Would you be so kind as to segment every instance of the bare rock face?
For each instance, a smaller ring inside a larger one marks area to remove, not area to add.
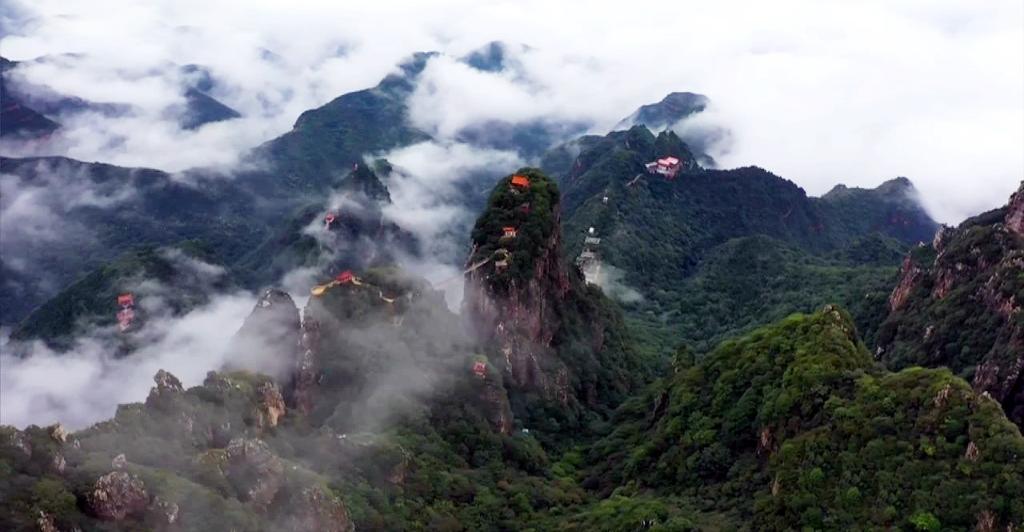
[[[99,519],[111,521],[120,521],[129,516],[141,514],[148,506],[149,498],[143,482],[137,477],[122,471],[114,471],[99,478],[87,496],[87,501],[90,511]]]
[[[178,378],[162,369],[153,377],[156,384],[156,390],[160,393],[179,393],[184,391],[181,383]]]
[[[303,489],[294,502],[297,502],[292,509],[287,529],[297,531],[322,532],[349,532],[355,530],[346,508],[341,500],[319,487],[309,487]]]
[[[1008,211],[1005,220],[1005,225],[1010,231],[1022,236],[1024,236],[1024,183],[1023,181],[1017,192],[1012,195],[1008,207]]]
[[[320,346],[320,324],[316,319],[306,316],[302,323],[300,341],[302,352],[297,361],[294,371],[290,393],[290,399],[296,410],[305,416],[312,412],[314,404],[315,390],[317,386],[319,374],[319,369],[315,353],[317,352]]]
[[[274,383],[267,381],[260,385],[257,390],[259,407],[258,414],[258,423],[259,428],[272,428],[277,426],[280,418],[284,416],[287,410],[284,399],[279,387]]]
[[[121,453],[114,457],[111,464],[114,469],[123,469],[127,464],[127,460],[125,454]]]
[[[59,475],[63,475],[65,471],[67,463],[65,457],[59,451],[53,455],[50,466],[52,471]]]
[[[942,225],[936,232],[932,242],[932,246],[936,251],[941,252],[944,248],[950,237],[954,234],[955,230],[947,225]]]
[[[49,430],[50,435],[53,440],[61,444],[67,443],[70,433],[59,423],[52,426]]]
[[[10,445],[19,450],[26,459],[30,459],[33,455],[33,448],[27,435],[23,431],[17,430],[12,433],[10,440]]]
[[[922,269],[912,261],[909,256],[904,259],[900,274],[899,282],[890,295],[889,300],[889,307],[890,311],[897,311],[903,307],[915,285],[920,279],[922,275]]]
[[[227,468],[225,472],[228,479],[238,492],[241,499],[249,501],[259,507],[266,508],[273,501],[284,481],[284,468],[281,461],[262,440],[247,438],[236,438],[229,443],[226,449]]]
[[[206,436],[210,446],[214,448],[225,448],[230,442],[234,433],[230,421],[222,421],[224,422],[214,425],[208,426]]]
[[[40,532],[60,532],[56,525],[54,516],[43,511],[39,511],[39,516],[36,521],[37,526]]]
[[[543,244],[527,278],[511,278],[502,291],[496,291],[490,281],[493,268],[486,266],[470,274],[467,278],[463,305],[474,328],[484,341],[498,347],[505,363],[506,382],[514,387],[538,391],[545,397],[565,402],[570,392],[558,374],[566,372],[564,366],[557,358],[552,348],[552,343],[561,322],[555,313],[557,305],[566,299],[570,289],[567,266],[562,258],[560,231],[553,231],[551,237]],[[556,228],[559,218],[557,211],[553,215]],[[471,263],[480,258],[471,256]]]
[[[956,228],[942,228],[933,240],[934,258],[923,259],[928,253],[911,253],[904,262],[899,282],[889,299],[891,313],[879,329],[878,352],[881,358],[895,369],[911,365],[946,366],[958,373],[973,373],[973,389],[989,394],[1001,404],[1011,420],[1024,428],[1024,327],[1022,318],[1024,310],[1024,241],[1021,225],[1024,221],[1024,184],[1022,189],[1012,196],[1007,206],[967,221]]]

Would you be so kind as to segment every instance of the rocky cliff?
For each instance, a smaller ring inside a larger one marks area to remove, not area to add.
[[[491,194],[487,208],[477,221],[472,234],[473,249],[466,266],[471,269],[465,281],[464,316],[486,349],[490,360],[502,373],[516,415],[532,424],[544,405],[557,405],[556,410],[575,422],[589,410],[600,410],[616,403],[639,377],[629,371],[638,362],[624,344],[621,319],[595,288],[586,285],[577,269],[566,262],[561,240],[560,199],[556,184],[538,170],[523,169],[501,180]]]
[[[1024,184],[1018,191],[1012,195],[1007,208],[1008,211],[1005,220],[1006,227],[1011,231],[1019,235],[1024,236]]]
[[[890,314],[880,329],[877,355],[888,364],[897,368],[910,365],[947,366],[971,381],[978,391],[989,393],[1001,403],[1011,419],[1024,427],[1024,313],[1021,308],[1024,297],[1024,232],[1020,226],[1024,217],[1024,184],[1005,207],[978,216],[954,228],[943,228],[938,232],[931,245],[922,245],[905,258],[899,282],[889,298]]]

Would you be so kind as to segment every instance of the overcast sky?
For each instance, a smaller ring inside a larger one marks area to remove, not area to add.
[[[436,60],[426,76],[433,90],[424,93],[413,119],[443,136],[461,125],[488,118],[517,120],[540,116],[590,120],[606,129],[644,103],[656,101],[672,90],[708,94],[714,106],[702,120],[732,130],[732,143],[717,154],[723,166],[759,165],[800,184],[811,194],[822,194],[837,183],[871,186],[901,174],[914,180],[933,214],[946,223],[1003,203],[1024,176],[1024,6],[1020,0],[827,2],[812,0],[761,2],[595,2],[507,1],[310,2],[175,0],[65,2],[57,0],[4,2],[0,53],[15,61],[69,53],[81,54],[23,69],[25,79],[89,99],[133,103],[140,111],[129,120],[86,117],[68,124],[64,153],[77,158],[176,170],[195,165],[232,164],[241,151],[287,131],[300,113],[344,93],[376,84],[401,58],[414,51],[439,50],[455,58],[494,39],[530,45],[515,76],[475,73],[448,59]],[[222,82],[214,96],[243,113],[246,118],[182,133],[164,111],[180,97],[178,72],[168,65],[203,64]]]

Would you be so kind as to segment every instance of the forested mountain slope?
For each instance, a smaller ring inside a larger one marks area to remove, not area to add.
[[[810,197],[794,183],[755,167],[721,170],[702,169],[693,151],[670,130],[656,135],[639,126],[602,137],[585,137],[547,153],[541,165],[557,176],[564,191],[567,248],[572,258],[583,252],[585,236],[601,238],[596,248],[605,270],[618,273],[604,284],[609,291],[636,292],[623,301],[631,315],[664,350],[683,340],[704,352],[721,339],[797,311],[809,311],[829,301],[851,306],[869,338],[884,315],[880,293],[895,274],[900,257],[910,246],[931,239],[938,225],[922,210],[910,181],[900,177],[871,190],[840,187],[820,198]],[[681,171],[672,179],[647,172],[645,163],[670,155],[681,160]],[[791,274],[806,276],[807,283],[797,283]],[[750,312],[731,312],[726,309],[739,306]]]
[[[1023,184],[1006,206],[968,220],[955,228],[943,228],[930,245],[922,245],[906,256],[899,279],[888,300],[889,313],[879,332],[877,356],[893,368],[915,365],[948,368],[972,382],[976,390],[989,393],[1004,406],[1009,417],[1024,427],[1024,312],[1020,309],[1024,296],[1024,188]]]
[[[811,315],[795,315],[739,339],[724,342],[702,361],[684,351],[677,354],[671,374],[622,407],[612,421],[610,434],[594,446],[586,460],[591,466],[584,486],[618,498],[629,497],[650,507],[649,514],[666,516],[673,507],[694,508],[693,524],[730,515],[734,526],[759,530],[880,528],[957,529],[1018,526],[1024,516],[1024,500],[1019,496],[1024,482],[1024,438],[990,397],[976,392],[946,369],[910,368],[893,374],[875,366],[848,315],[834,306]],[[640,525],[636,521],[621,523],[627,527]]]

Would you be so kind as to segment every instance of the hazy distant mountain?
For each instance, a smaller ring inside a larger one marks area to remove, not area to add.
[[[6,137],[29,138],[35,138],[48,135],[57,129],[60,125],[30,107],[8,89],[7,72],[17,64],[0,56],[0,135]]]
[[[636,125],[645,125],[654,132],[674,125],[685,118],[704,111],[708,104],[708,98],[703,95],[686,92],[672,92],[659,102],[642,106],[635,112],[618,123],[613,129],[618,130],[627,129]]]
[[[62,94],[48,87],[13,80],[12,75],[20,63],[1,58],[3,67],[1,79],[3,90],[4,134],[25,137],[39,136],[51,133],[59,127],[59,117],[89,112],[112,116],[129,115],[134,111],[130,105],[118,102],[99,102],[89,101],[72,94]],[[181,106],[170,108],[168,112],[177,117],[181,128],[191,130],[208,123],[232,119],[242,116],[238,112],[217,100],[208,93],[215,88],[215,79],[207,69],[197,65],[188,65],[179,69],[186,80],[181,89],[184,102]],[[45,57],[34,60],[41,63],[50,60]]]

